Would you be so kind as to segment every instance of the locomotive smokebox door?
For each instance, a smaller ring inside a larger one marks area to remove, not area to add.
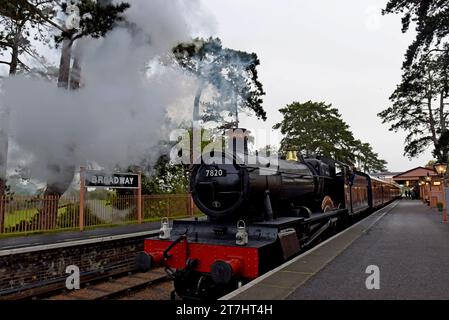
[[[282,251],[282,255],[285,260],[296,254],[300,251],[300,247],[298,238],[295,229],[291,228],[280,231],[278,235]]]

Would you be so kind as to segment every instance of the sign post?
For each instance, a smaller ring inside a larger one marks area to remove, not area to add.
[[[141,173],[139,170],[138,176],[138,180],[137,199],[137,215],[138,223],[141,224],[142,222],[142,180]]]
[[[87,170],[82,166],[80,169],[80,231],[83,231],[84,227],[84,213],[85,193],[86,187],[121,189],[135,189],[137,218],[139,224],[142,223],[142,186],[141,171],[137,174],[131,173],[106,173],[101,171]]]

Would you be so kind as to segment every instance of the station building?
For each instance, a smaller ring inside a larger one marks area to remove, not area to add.
[[[414,192],[415,197],[420,199],[431,207],[433,208],[437,208],[439,202],[445,207],[443,184],[442,178],[438,175],[432,167],[422,167],[420,166],[392,176],[384,176],[404,187],[404,191],[407,190]]]

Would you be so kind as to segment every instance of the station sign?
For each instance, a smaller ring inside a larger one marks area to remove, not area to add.
[[[85,175],[85,187],[115,188],[138,189],[139,187],[138,178],[138,174],[126,173],[107,173],[99,171],[86,170]]]

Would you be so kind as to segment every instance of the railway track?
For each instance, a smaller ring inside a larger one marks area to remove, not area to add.
[[[78,290],[68,291],[56,294],[45,298],[47,300],[107,300],[111,299],[120,300],[169,300],[173,287],[172,282],[170,278],[163,269],[156,269],[146,273],[135,273],[115,278],[111,278],[106,281],[93,284],[88,284]]]
[[[83,289],[74,291],[67,292],[49,297],[48,300],[106,300],[110,299],[121,300],[169,300],[174,289],[172,280],[166,273],[163,268],[159,268],[146,273],[136,273],[120,277],[93,285],[86,285]],[[367,214],[358,217],[357,221],[366,218]],[[332,235],[326,235],[320,242],[330,237]],[[312,248],[307,248],[305,252]],[[339,230],[338,233],[343,230]]]

